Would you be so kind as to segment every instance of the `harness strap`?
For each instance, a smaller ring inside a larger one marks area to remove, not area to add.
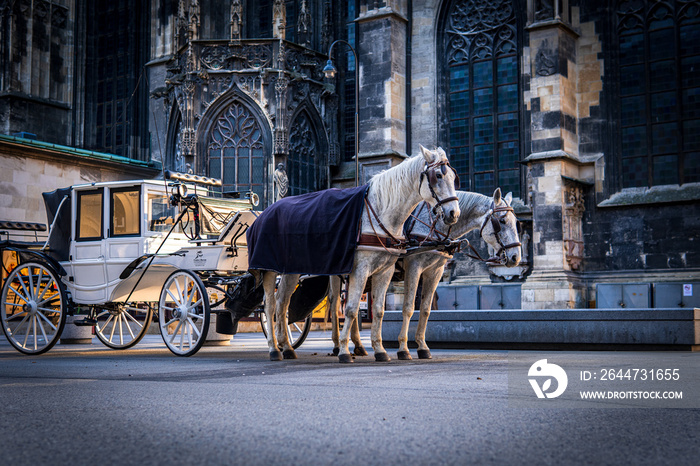
[[[368,216],[370,225],[373,231],[373,235],[369,234],[363,234],[358,231],[358,245],[373,246],[382,246],[388,253],[392,253],[388,248],[404,250],[407,244],[406,240],[400,240],[393,236],[382,223],[374,209],[365,197],[364,201],[365,205],[368,210]],[[378,234],[375,229],[372,220],[373,215],[378,224],[386,236]],[[385,240],[381,241],[383,237]]]

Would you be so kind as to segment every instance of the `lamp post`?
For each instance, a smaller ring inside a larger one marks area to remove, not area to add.
[[[351,44],[344,40],[340,39],[333,42],[329,48],[328,56],[329,58],[323,72],[326,78],[331,79],[335,77],[337,70],[333,64],[332,58],[331,54],[334,46],[338,43],[343,43],[347,45],[352,52],[355,60],[355,163],[356,167],[355,178],[355,187],[359,186],[359,119],[358,115],[359,109],[359,63],[356,51]]]

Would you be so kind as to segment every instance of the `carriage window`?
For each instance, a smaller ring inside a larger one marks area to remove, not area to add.
[[[101,188],[100,190],[78,192],[78,210],[77,235],[77,240],[94,240],[102,238],[102,214],[103,192]]]
[[[148,206],[147,219],[149,231],[160,232],[169,232],[178,216],[177,208],[171,205],[168,196],[161,194],[149,193],[148,198]],[[182,232],[179,224],[174,231],[176,233]]]
[[[118,236],[139,235],[140,231],[140,189],[131,187],[124,189],[116,189],[111,191],[111,211],[112,213],[111,220],[110,237]]]

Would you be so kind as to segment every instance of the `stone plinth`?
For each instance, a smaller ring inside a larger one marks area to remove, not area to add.
[[[627,347],[641,347],[667,349],[700,350],[700,309],[566,309],[561,310],[437,311],[432,311],[426,332],[426,344],[444,347],[471,347],[484,348],[491,347],[536,349],[559,347],[563,349],[603,346],[623,349]],[[402,319],[401,311],[385,311],[382,329],[382,336],[385,346],[396,347]],[[409,342],[413,341],[419,313],[415,312],[409,326]]]

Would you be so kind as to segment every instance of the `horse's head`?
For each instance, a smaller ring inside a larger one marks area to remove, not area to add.
[[[510,192],[503,199],[500,188],[497,188],[494,193],[491,207],[487,213],[481,228],[481,236],[493,249],[497,251],[496,254],[506,266],[511,267],[518,265],[521,259],[521,244],[518,231],[518,222],[511,206],[512,196]]]
[[[455,223],[459,217],[460,211],[455,189],[459,186],[459,180],[454,169],[450,165],[445,151],[441,148],[431,151],[420,145],[420,149],[425,161],[425,166],[424,170],[421,174],[419,186],[421,196],[430,206],[437,215],[442,215],[443,220],[446,224],[451,225]]]

